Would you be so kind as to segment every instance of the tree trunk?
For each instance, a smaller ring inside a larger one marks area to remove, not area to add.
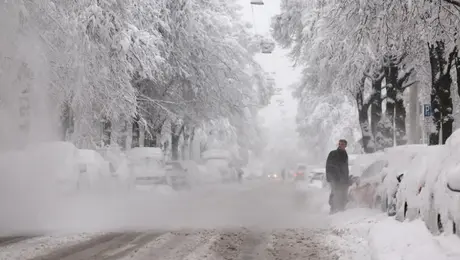
[[[396,89],[398,82],[398,70],[399,72],[398,64],[395,62],[396,58],[390,55],[385,58],[386,60],[385,72],[386,86],[386,96],[387,94],[386,103],[386,118],[390,121],[392,126],[390,131],[385,131],[386,134],[390,134],[392,136],[384,136],[385,139],[390,139],[394,141],[395,128],[393,127],[395,118],[395,107],[400,105],[396,105],[397,99],[397,93]]]
[[[375,146],[372,140],[371,131],[370,127],[368,114],[369,106],[371,102],[365,103],[363,95],[364,89],[365,78],[364,76],[360,83],[360,87],[355,96],[357,104],[358,110],[359,121],[362,134],[362,143],[363,149],[365,153],[371,153],[375,151]]]
[[[183,131],[185,126],[184,125],[180,126],[177,123],[173,122],[171,124],[171,154],[172,160],[179,160],[179,143],[180,137]]]
[[[190,140],[191,134],[189,130],[189,127],[184,126],[183,135],[183,144],[181,148],[181,152],[182,160],[187,160],[191,158],[189,158],[189,154]]]
[[[431,103],[433,114],[433,120],[437,131],[430,134],[430,145],[435,145],[439,144],[439,134],[442,128],[442,137],[441,144],[445,144],[446,141],[452,133],[453,129],[453,122],[454,120],[452,115],[453,109],[453,104],[451,94],[451,90],[452,78],[450,74],[451,68],[455,57],[457,57],[457,48],[455,47],[453,51],[449,53],[447,61],[444,56],[445,52],[445,46],[443,41],[438,41],[434,44],[428,45],[429,49],[430,62],[432,75],[432,90],[430,94]]]
[[[133,118],[132,127],[131,134],[132,132],[131,143],[131,148],[138,147],[139,147],[140,143],[140,126],[139,122],[140,118],[139,116],[135,116],[137,117]]]
[[[195,134],[195,128],[194,126],[191,130],[190,137],[189,145],[189,149],[188,154],[189,152],[189,157],[192,161],[193,160],[195,159],[193,155],[194,155],[193,152],[193,147],[194,149],[193,145]]]
[[[397,97],[395,104],[395,130],[396,144],[399,145],[403,145],[407,143],[406,128],[406,119],[407,115],[406,110],[404,105],[403,94],[398,92]]]
[[[112,126],[112,124],[110,120],[107,119],[103,121],[102,126],[103,130],[102,139],[104,146],[107,146],[111,144]]]
[[[457,52],[457,57],[455,59],[456,74],[457,88],[457,93],[460,98],[460,58]]]
[[[372,83],[372,90],[375,96],[375,98],[371,104],[371,129],[373,137],[377,136],[377,126],[382,116],[382,85],[383,77],[380,77],[380,75],[377,75],[377,78],[374,79]]]
[[[420,143],[420,141],[419,128],[420,128],[418,119],[419,117],[418,109],[419,105],[418,98],[418,86],[414,85],[416,86],[411,87],[410,91],[409,116],[410,116],[409,127],[410,127],[409,132],[410,139],[409,140],[410,144],[416,144]]]
[[[71,134],[73,133],[74,129],[74,120],[70,106],[66,103],[65,103],[62,110],[61,117],[61,128],[62,132],[61,140],[64,141],[68,140]]]

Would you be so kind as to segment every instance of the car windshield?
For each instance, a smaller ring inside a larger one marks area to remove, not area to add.
[[[156,169],[160,169],[161,167],[161,161],[154,158],[147,158],[149,157],[135,160],[132,161],[132,166],[136,168],[141,168]]]
[[[375,176],[378,174],[380,174],[385,166],[387,165],[387,161],[383,160],[380,160],[373,163],[364,170],[362,176],[361,174],[361,178],[367,178]]]

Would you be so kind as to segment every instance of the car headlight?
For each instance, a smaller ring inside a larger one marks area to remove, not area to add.
[[[276,178],[278,176],[275,174],[272,176]]]

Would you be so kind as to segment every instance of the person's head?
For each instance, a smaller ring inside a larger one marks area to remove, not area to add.
[[[347,141],[344,139],[340,139],[338,143],[338,148],[341,150],[345,150],[347,146]]]

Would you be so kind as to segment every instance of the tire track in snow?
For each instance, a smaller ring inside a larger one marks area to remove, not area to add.
[[[242,242],[239,253],[236,259],[239,260],[270,260],[272,259],[267,251],[271,249],[270,236],[265,232],[252,231],[252,232],[247,233]]]
[[[88,260],[92,259],[96,260],[115,260],[125,256],[143,246],[157,237],[161,235],[161,233],[147,233],[132,232],[128,233],[111,233],[96,237],[85,242],[77,244],[73,246],[61,248],[46,255],[33,258],[32,260]]]
[[[34,238],[34,236],[11,236],[7,237],[0,237],[0,248],[3,247],[5,247],[12,244],[21,242],[29,239]]]
[[[236,259],[239,253],[245,237],[248,232],[246,229],[239,228],[235,229],[222,230],[218,233],[215,241],[210,247],[210,253],[215,257],[212,259],[223,259],[225,260]]]
[[[210,247],[209,243],[213,240],[214,231],[210,230],[205,230],[183,231],[170,232],[148,243],[137,251],[121,259],[137,259],[148,260],[155,259],[168,260],[189,259],[187,260],[203,259],[203,255],[208,255],[208,248]]]
[[[95,246],[107,243],[116,238],[122,235],[121,233],[107,233],[109,234],[104,234],[80,243],[67,247],[60,248],[48,254],[42,256],[38,256],[30,259],[31,260],[59,260],[64,259],[77,253],[83,251],[93,248]]]
[[[160,236],[165,233],[153,232],[144,233],[136,232],[131,232],[127,233],[114,233],[106,234],[73,246],[61,248],[52,252],[47,255],[36,257],[30,260],[93,260],[117,260],[126,256],[132,253],[136,253],[139,249]]]
[[[340,257],[336,254],[337,250],[331,247],[327,244],[325,236],[321,232],[320,230],[308,229],[310,230],[302,229],[287,229],[275,231],[272,235],[273,250],[270,250],[273,259],[278,260],[295,260],[299,259],[320,260],[338,260]]]

